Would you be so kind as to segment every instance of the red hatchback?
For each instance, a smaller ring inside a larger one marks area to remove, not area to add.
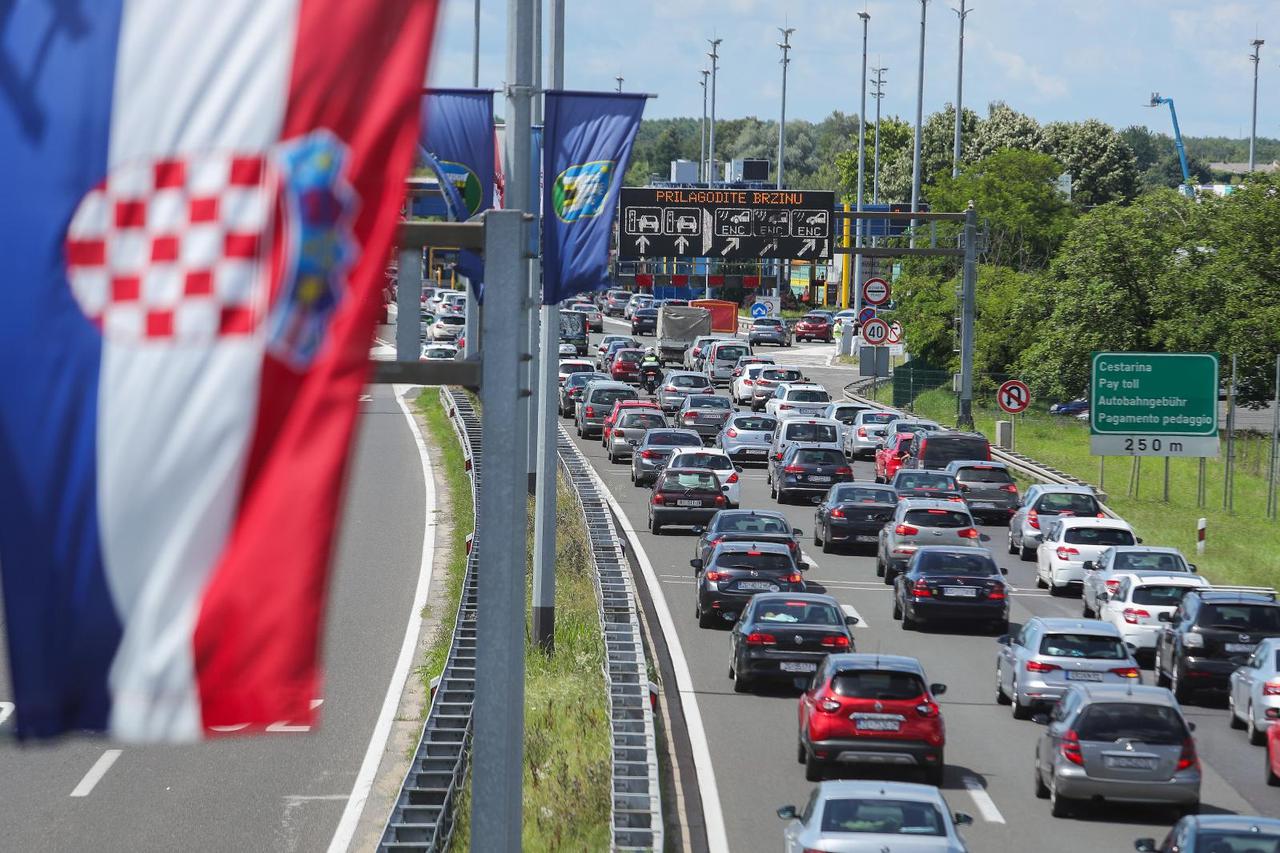
[[[875,452],[875,482],[880,483],[890,483],[897,472],[902,466],[904,460],[909,454],[914,437],[913,433],[897,432]]]
[[[820,339],[829,342],[833,342],[833,325],[830,317],[821,313],[811,313],[799,319],[794,328],[794,336],[797,341]]]
[[[820,781],[829,771],[853,765],[887,765],[919,768],[928,784],[942,785],[944,770],[945,727],[936,697],[946,692],[945,684],[928,684],[919,660],[901,655],[857,654],[832,654],[822,662],[799,703],[799,730],[798,759],[805,764],[807,781]]]
[[[616,352],[610,365],[610,374],[615,381],[632,382],[639,381],[639,365],[645,351],[638,349],[621,349]]]

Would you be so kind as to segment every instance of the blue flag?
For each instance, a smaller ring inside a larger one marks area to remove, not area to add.
[[[542,206],[544,215],[542,232],[543,252],[543,302],[551,305],[577,292],[603,289],[608,286],[607,269],[609,244],[617,201],[646,98],[643,94],[549,91],[545,93]]]

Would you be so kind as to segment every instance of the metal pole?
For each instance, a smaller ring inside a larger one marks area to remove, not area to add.
[[[421,346],[422,248],[400,249],[397,270],[397,322],[395,339],[397,361],[419,361]]]
[[[1206,502],[1207,489],[1206,476],[1206,457],[1199,457],[1198,473],[1197,494],[1197,507],[1204,507]]]
[[[479,317],[481,309],[477,300],[473,284],[469,278],[463,277],[463,281],[466,295],[465,308],[464,344],[463,354],[466,359],[472,357],[480,351],[480,343],[479,339],[480,327]]]
[[[477,588],[476,701],[481,708],[503,708],[503,714],[476,714],[472,747],[471,820],[471,850],[480,853],[521,850],[524,704],[524,609],[525,543],[523,465],[513,465],[507,448],[521,447],[520,402],[525,396],[521,347],[494,346],[485,351],[482,368],[482,428],[485,450],[476,476],[480,525],[476,544],[481,571]],[[523,341],[521,330],[528,271],[523,257],[528,227],[520,210],[492,210],[485,213],[485,264],[489,286],[483,318],[485,339],[492,341]],[[513,29],[520,34],[519,23],[529,24],[527,0],[511,0]],[[515,120],[508,133],[521,125]]]
[[[961,351],[961,386],[958,404],[958,426],[963,429],[972,429],[974,424],[972,415],[974,347],[977,264],[977,216],[972,199],[967,206],[963,235],[964,243],[964,254],[962,278]]]
[[[1099,491],[1105,493],[1105,456],[1099,456],[1099,468],[1098,485]]]
[[[1229,392],[1227,418],[1227,457],[1224,481],[1224,487],[1223,508],[1232,514],[1234,507],[1234,473],[1235,451],[1235,406],[1237,373],[1237,356],[1232,354],[1232,372],[1229,387]]]
[[[1170,498],[1170,457],[1165,455],[1164,459],[1163,482],[1163,501],[1168,503]]]
[[[555,303],[542,305],[540,345],[543,393],[538,397],[534,535],[534,560],[532,590],[532,629],[535,643],[549,653],[554,651],[556,524],[557,510],[557,451],[558,439],[556,399],[560,318],[560,306]],[[550,90],[563,89],[565,0],[550,0],[549,52],[551,57]]]
[[[785,157],[785,132],[786,112],[787,68],[789,64],[789,51],[791,47],[789,43],[789,35],[794,32],[796,28],[778,28],[782,35],[783,41],[777,45],[782,50],[782,86],[778,142],[776,186],[779,190],[783,188]],[[782,283],[782,270],[781,263],[775,263],[775,294],[780,296]]]
[[[622,85],[624,80],[623,76],[619,75],[614,78],[617,82],[617,87],[616,91],[621,94],[622,90]]]
[[[1271,453],[1269,461],[1267,513],[1269,519],[1275,520],[1277,516],[1277,456],[1280,449],[1280,356],[1276,358],[1276,382],[1273,403],[1273,423],[1271,447]]]
[[[873,150],[873,182],[872,201],[873,205],[879,205],[879,126],[881,119],[881,101],[883,97],[883,73],[887,68],[882,67],[872,69],[876,74],[875,84],[876,88],[875,96],[876,100],[876,113]]]
[[[921,8],[916,117],[915,123],[911,198],[910,207],[912,213],[918,212],[921,180],[922,152],[923,91],[924,83],[926,18],[928,0],[920,0]],[[909,247],[914,249],[916,240],[915,231],[918,221],[912,218]]]
[[[1253,52],[1250,58],[1254,65],[1252,103],[1252,115],[1249,151],[1248,172],[1253,173],[1255,166],[1255,155],[1258,83],[1259,52],[1264,40],[1260,39],[1252,40]]]
[[[540,373],[538,360],[531,359],[527,364],[528,385],[531,395],[528,401],[528,422],[531,428],[527,430],[527,492],[534,495],[538,465],[538,431],[536,425],[540,387]],[[542,85],[542,12],[543,0],[533,0],[532,57],[532,82],[531,125],[541,125],[543,118]],[[529,263],[527,340],[529,353],[538,354],[540,345],[541,258],[536,256]],[[530,163],[528,175],[530,207],[526,209],[535,215],[535,224],[531,232],[536,236],[540,233],[537,221],[541,205],[540,181],[541,165],[540,161]]]
[[[865,128],[867,89],[867,45],[870,14],[865,11],[858,13],[863,25],[861,68],[861,88],[859,118],[858,165],[856,193],[856,210],[862,214],[864,207],[865,141]],[[863,278],[862,269],[863,259],[860,253],[854,256],[853,286],[855,309],[861,312],[862,304],[862,286]],[[840,340],[840,355],[851,355],[853,344],[853,334],[844,334]],[[855,246],[860,249],[863,245],[864,223],[860,216],[855,223]],[[847,300],[843,307],[848,308]]]
[[[473,84],[473,88],[479,88],[480,45],[481,0],[474,0],[473,54],[473,72],[472,76]]]
[[[716,84],[718,68],[718,46],[724,39],[707,39],[713,48],[708,54],[712,61],[711,74],[711,89],[710,112],[708,143],[708,183],[715,183],[715,121],[716,99]]]
[[[959,27],[957,81],[957,91],[955,105],[955,120],[954,129],[952,177],[958,176],[960,158],[961,154],[961,127],[963,80],[964,32],[965,19],[971,10],[966,10],[966,0],[960,0],[960,9],[954,10],[959,19]]]
[[[700,71],[702,78],[700,84],[702,88],[703,100],[702,120],[700,127],[700,161],[699,182],[705,182],[707,178],[706,141],[707,119],[707,98],[708,78],[711,72],[705,68]]]

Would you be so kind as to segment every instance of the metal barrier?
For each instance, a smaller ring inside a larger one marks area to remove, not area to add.
[[[435,689],[417,750],[379,843],[379,850],[393,853],[446,850],[455,825],[457,801],[465,781],[471,739],[476,669],[477,550],[473,540],[468,554],[454,632],[443,672]],[[466,394],[459,390],[441,387],[440,396],[464,451],[466,468],[472,483],[473,506],[478,493],[481,446],[480,419]]]
[[[663,850],[663,827],[656,739],[645,656],[638,618],[636,595],[619,532],[601,492],[603,486],[589,464],[562,426],[558,427],[558,450],[561,466],[568,476],[584,516],[590,542],[602,633],[606,647],[605,675],[612,744],[611,850]]]

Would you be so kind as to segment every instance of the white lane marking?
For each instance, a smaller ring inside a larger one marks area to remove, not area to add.
[[[266,732],[275,733],[303,733],[310,732],[312,727],[308,724],[300,725],[293,724],[289,721],[279,721],[266,727]],[[320,707],[323,703],[324,699],[313,699],[310,703],[310,708],[314,710]]]
[[[996,805],[979,780],[971,776],[965,776],[964,784],[974,802],[976,808],[987,822],[1004,824],[1005,820]]]
[[[122,753],[122,749],[107,749],[92,766],[70,794],[71,797],[80,798],[87,797],[120,756]]]
[[[858,621],[854,627],[858,629],[864,629],[869,628],[869,623],[857,610],[852,604],[841,604],[842,609],[846,615],[858,619]]]
[[[809,554],[802,549],[801,554],[802,559],[807,562],[812,570],[816,570],[820,569],[820,564]]]
[[[16,707],[14,703],[10,702],[0,702],[0,727],[4,724],[14,712]]]
[[[432,465],[423,436],[412,413],[402,395],[413,386],[393,385],[393,392],[410,428],[420,459],[425,486],[424,527],[418,580],[399,654],[377,720],[346,805],[328,848],[329,853],[342,853],[349,848],[368,797],[387,742],[405,683],[411,671],[422,623],[422,613],[429,595],[435,544],[437,503]]]
[[[309,801],[344,801],[349,799],[349,795],[345,794],[337,794],[333,795],[286,795],[282,798],[288,801],[297,803]]]

